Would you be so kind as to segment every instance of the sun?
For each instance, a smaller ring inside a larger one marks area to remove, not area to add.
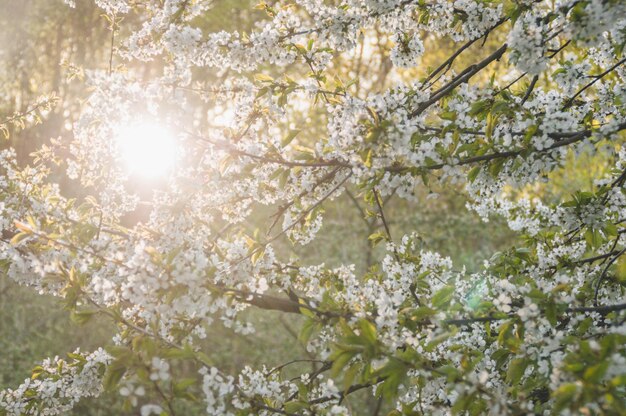
[[[143,121],[119,128],[116,138],[122,162],[129,173],[146,178],[158,178],[167,175],[175,165],[179,150],[174,136],[170,130],[157,122]]]

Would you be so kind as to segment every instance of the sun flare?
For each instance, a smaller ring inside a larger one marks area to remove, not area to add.
[[[147,178],[156,178],[164,176],[171,171],[176,161],[178,150],[174,136],[169,129],[155,122],[141,122],[120,128],[117,137],[118,144],[122,161],[130,173]]]

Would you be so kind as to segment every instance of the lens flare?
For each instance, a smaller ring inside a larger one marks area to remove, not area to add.
[[[131,174],[137,175],[147,178],[155,178],[162,177],[172,170],[176,161],[178,150],[174,136],[171,131],[167,128],[154,122],[143,122],[126,126],[120,129],[117,138],[121,158],[125,166]]]

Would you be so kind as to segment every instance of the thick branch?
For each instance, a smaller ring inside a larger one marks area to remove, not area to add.
[[[443,321],[447,324],[460,326],[469,325],[480,322],[490,322],[509,319],[518,316],[515,314],[510,314],[498,317],[490,316],[470,318],[450,319]],[[608,305],[589,307],[578,307],[568,308],[564,311],[567,313],[597,312],[601,314],[607,314],[611,312],[626,310],[626,303],[622,303],[624,304]]]
[[[415,117],[422,113],[429,107],[434,104],[458,86],[469,81],[471,78],[487,66],[494,61],[499,60],[507,49],[507,44],[505,44],[482,61],[467,68],[463,71],[449,83],[433,94],[429,100],[419,105],[417,109],[410,114],[410,117]]]

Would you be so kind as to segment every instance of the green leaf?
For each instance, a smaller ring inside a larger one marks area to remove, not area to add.
[[[367,152],[362,152],[361,155],[361,157],[363,161],[364,166],[371,168],[372,164],[372,156],[373,152],[371,148],[366,151]]]
[[[270,76],[266,74],[260,73],[254,75],[255,80],[261,82],[268,82],[270,83],[274,81],[274,79]]]
[[[163,351],[161,355],[165,358],[174,359],[192,359],[196,357],[196,354],[191,347],[187,344],[184,348],[171,347]]]
[[[282,93],[279,97],[277,103],[279,107],[283,107],[285,106],[287,102],[287,98],[288,94],[286,93]]]
[[[344,373],[343,380],[343,386],[344,392],[347,392],[350,387],[351,387],[362,366],[359,362],[357,364],[350,366],[346,372]]]
[[[299,342],[303,345],[307,345],[309,340],[313,333],[316,325],[315,321],[311,319],[307,319],[309,320],[306,320],[301,329],[298,338]]]
[[[470,170],[467,177],[469,182],[474,182],[474,181],[479,173],[480,173],[481,167],[482,166],[476,166]]]
[[[468,114],[473,117],[478,116],[479,119],[483,119],[486,115],[491,107],[492,101],[490,100],[482,100],[476,102],[472,105]]]
[[[501,369],[504,364],[508,358],[511,354],[509,350],[503,348],[495,351],[491,354],[491,358],[495,361],[497,369]]]
[[[359,328],[361,331],[361,336],[370,344],[376,344],[377,341],[376,328],[371,322],[366,319],[361,319],[359,322]]]
[[[622,374],[614,377],[611,379],[610,384],[615,387],[617,387],[626,386],[626,374]]]
[[[385,398],[385,399],[390,400],[397,395],[399,386],[405,380],[407,368],[403,362],[397,359],[391,358],[387,364],[377,372],[385,380],[376,387],[376,396]]]
[[[31,379],[33,380],[37,378],[45,371],[43,367],[38,365],[39,366],[34,367],[32,371]]]
[[[411,312],[411,318],[416,321],[420,321],[437,313],[437,311],[429,307],[419,307],[415,309]]]
[[[103,382],[104,389],[109,392],[114,391],[117,387],[117,386],[124,375],[127,369],[126,367],[121,365],[117,365],[114,363],[107,368]]]
[[[603,229],[607,236],[616,236],[619,234],[618,229],[616,225],[611,223],[609,223],[605,225]]]
[[[180,395],[186,392],[187,389],[195,384],[196,384],[196,380],[192,378],[183,378],[173,383],[173,390],[176,395]]]
[[[490,174],[494,177],[497,177],[498,175],[502,170],[507,159],[503,158],[499,158],[501,159],[497,159],[490,164],[489,169]]]
[[[73,322],[80,324],[84,324],[90,320],[98,311],[96,310],[85,310],[81,311],[76,311],[72,312],[70,317]]]
[[[592,366],[586,369],[584,373],[583,378],[587,381],[591,383],[596,384],[600,383],[606,373],[609,365],[609,361],[604,361]]]
[[[567,383],[562,385],[555,391],[553,396],[555,400],[555,403],[553,409],[553,414],[559,414],[560,411],[572,404],[578,392],[578,385],[575,383]]]
[[[303,130],[297,129],[290,129],[289,132],[281,142],[281,146],[284,147],[286,146],[293,141],[293,139]]]
[[[536,134],[538,130],[538,126],[536,125],[532,125],[526,128],[525,139],[526,141],[530,141],[531,138]]]
[[[455,287],[450,285],[444,287],[434,294],[431,300],[432,305],[437,308],[441,308],[449,304],[452,299]]]
[[[452,121],[456,120],[457,116],[457,113],[453,111],[445,111],[440,114],[440,118],[446,120]]]
[[[491,108],[491,111],[493,114],[500,115],[500,114],[507,115],[512,113],[512,109],[510,104],[504,101],[496,101]]]
[[[356,354],[354,351],[342,351],[333,361],[330,374],[334,378],[340,374],[342,370],[348,363]]]
[[[453,335],[456,331],[452,331],[454,332],[446,332],[433,338],[424,348],[425,351],[430,352],[434,351],[438,345],[442,343]]]
[[[529,360],[525,358],[514,358],[509,364],[507,372],[507,381],[513,385],[517,384],[521,379],[529,363]]]
[[[261,88],[260,88],[257,93],[256,97],[257,99],[262,97],[270,91],[270,88],[266,86]]]
[[[600,231],[596,229],[592,228],[588,228],[586,232],[585,233],[585,239],[587,243],[591,248],[595,248],[601,246],[604,241],[604,239]]]
[[[557,309],[556,305],[553,300],[548,300],[546,303],[544,310],[545,310],[545,315],[548,320],[553,327],[557,327],[556,326],[558,322],[557,317]]]
[[[289,401],[284,404],[284,408],[285,412],[292,414],[307,409],[307,404],[303,402],[298,400],[293,400],[295,401]]]
[[[15,245],[19,244],[22,240],[26,239],[30,234],[31,233],[25,233],[21,232],[16,234],[11,238],[10,243],[11,245]]]
[[[372,245],[376,245],[380,242],[387,239],[386,235],[382,232],[378,232],[371,234],[368,238],[368,240],[372,242]]]

